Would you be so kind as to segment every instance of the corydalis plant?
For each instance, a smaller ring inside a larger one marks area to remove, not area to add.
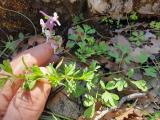
[[[43,19],[40,19],[40,24],[42,28],[42,33],[44,33],[46,37],[47,40],[46,40],[48,43],[49,39],[51,39],[52,36],[52,32],[54,31],[54,29],[57,25],[60,26],[61,25],[58,19],[59,17],[55,11],[53,14],[53,16],[50,16],[45,13],[46,12],[40,11],[40,12],[47,20],[45,23]]]

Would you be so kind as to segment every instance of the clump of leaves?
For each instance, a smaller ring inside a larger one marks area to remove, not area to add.
[[[154,114],[149,117],[148,116],[148,120],[156,120],[160,119],[160,112],[155,112]]]
[[[28,37],[26,35],[25,37],[23,33],[19,33],[18,36],[18,38],[13,38],[13,36],[9,35],[11,36],[6,36],[9,38],[5,41],[2,41],[2,43],[5,44],[1,47],[3,48],[0,48],[1,49],[4,49],[2,51],[0,50],[0,57],[3,58],[8,58],[8,56],[14,53],[17,49],[19,44],[26,38]]]
[[[66,47],[71,48],[75,48],[73,47],[78,46],[78,48],[75,52],[75,53],[79,59],[83,62],[86,62],[86,59],[94,55],[97,55],[106,54],[106,53],[108,49],[107,45],[104,41],[97,43],[94,37],[93,37],[96,32],[96,30],[91,27],[87,25],[82,25],[82,27],[80,26],[76,26],[76,31],[75,29],[76,33],[74,34],[70,34],[68,37],[69,41],[67,43]]]
[[[131,38],[130,36],[129,40],[134,43],[138,46],[142,45],[143,41],[144,43],[145,37],[144,32],[142,31],[136,32],[138,31],[135,31],[131,33]]]
[[[130,49],[131,48],[127,45],[118,44],[113,47],[110,47],[110,52],[109,50],[108,55],[112,58],[114,58],[116,63],[120,63],[124,61],[125,63],[129,64],[130,63],[130,59],[131,59],[129,55]]]
[[[129,17],[131,19],[129,20],[136,21],[139,19],[138,13],[137,15],[137,12],[132,12]]]
[[[151,28],[158,30],[160,30],[160,22],[155,21],[151,21],[153,22],[149,22],[151,23],[149,24]]]
[[[111,17],[106,16],[102,18],[101,21],[103,23],[104,23],[108,25],[112,25],[114,21],[111,19]]]
[[[8,80],[12,80],[16,77],[13,73],[9,60],[4,60],[2,64],[0,64],[0,71],[1,69],[0,74],[0,88],[3,87],[3,86],[6,82]]]

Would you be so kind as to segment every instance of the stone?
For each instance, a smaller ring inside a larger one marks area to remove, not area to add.
[[[57,114],[59,114],[68,118],[75,119],[77,119],[82,113],[83,115],[82,111],[83,112],[82,108],[77,104],[69,99],[63,92],[60,92],[57,94],[51,99],[49,101],[47,104],[47,108],[51,110],[53,112]]]

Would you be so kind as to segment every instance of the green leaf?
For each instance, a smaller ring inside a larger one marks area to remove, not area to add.
[[[28,80],[24,82],[22,86],[23,89],[26,90],[32,90],[35,86],[37,81],[35,80]]]
[[[84,94],[86,92],[86,88],[80,84],[76,83],[76,85],[75,89],[72,94],[73,94],[73,96],[77,98]]]
[[[152,77],[156,77],[157,75],[157,69],[156,71],[155,67],[151,67],[143,69],[145,70],[145,75]]]
[[[91,80],[94,78],[94,72],[92,71],[88,71],[84,70],[82,76],[79,78],[82,80],[90,81]]]
[[[138,56],[137,61],[138,62],[142,64],[146,62],[148,60],[149,56],[148,54],[142,53]]]
[[[140,90],[144,91],[144,92],[148,90],[148,88],[146,83],[147,82],[143,80],[140,80],[136,81],[131,81],[133,84],[137,86]]]
[[[93,105],[86,109],[84,113],[84,116],[87,118],[92,118],[94,116],[95,112],[95,104],[93,104]]]
[[[105,83],[101,80],[100,82],[101,88],[105,90],[106,88]]]
[[[130,78],[132,78],[134,74],[134,69],[132,68],[128,70],[127,76]]]
[[[69,40],[74,40],[75,42],[78,38],[78,35],[74,34],[69,34],[68,37]]]
[[[122,91],[124,88],[128,87],[128,85],[126,81],[125,80],[121,80],[117,82],[115,86],[116,87],[118,91]]]
[[[23,40],[24,38],[24,34],[20,32],[18,36],[20,40]]]
[[[73,41],[71,41],[69,40],[66,45],[67,48],[73,48],[74,47],[76,43]]]
[[[85,97],[85,99],[83,103],[85,107],[88,107],[94,104],[95,104],[95,100],[93,96],[92,98],[92,96],[87,94],[88,95],[83,96]]]
[[[1,78],[1,75],[0,77],[0,88],[2,88],[5,84],[7,82],[8,78],[3,77],[5,78]]]
[[[106,85],[106,87],[104,87],[108,90],[112,90],[115,89],[116,82],[114,81],[109,81]]]
[[[0,64],[0,68],[5,71],[12,74],[13,72],[11,65],[9,60],[5,60],[4,59],[3,64]]]
[[[106,105],[110,107],[111,105],[111,107],[115,107],[119,99],[119,96],[113,93],[110,93],[107,91],[103,93],[101,97],[101,98],[104,102]]]
[[[69,75],[68,76],[73,74],[75,72],[76,64],[74,63],[72,64],[67,65],[65,64],[64,72],[65,70],[65,75]]]
[[[67,92],[71,94],[72,93],[76,90],[76,86],[77,86],[75,81],[73,80],[69,80],[71,81],[67,80],[65,84],[65,88]]]

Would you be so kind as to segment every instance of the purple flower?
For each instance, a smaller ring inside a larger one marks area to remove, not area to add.
[[[40,19],[40,24],[42,28],[42,33],[44,33],[47,39],[47,43],[50,38],[51,40],[52,34],[51,36],[53,29],[54,31],[54,27],[58,26],[56,25],[60,26],[61,25],[58,19],[59,17],[55,11],[53,15],[54,16],[50,16],[45,13],[42,11],[39,12],[44,15],[47,19],[47,20],[45,23],[43,19]]]
[[[44,20],[43,23],[44,25],[45,23],[45,28],[51,30],[51,32],[54,28],[54,27],[58,25],[59,27],[61,25],[58,19],[59,17],[55,11],[53,15],[54,16],[50,16],[45,13],[42,11],[39,12],[47,18],[47,20],[44,24]],[[42,19],[40,23],[41,25],[42,21]]]

